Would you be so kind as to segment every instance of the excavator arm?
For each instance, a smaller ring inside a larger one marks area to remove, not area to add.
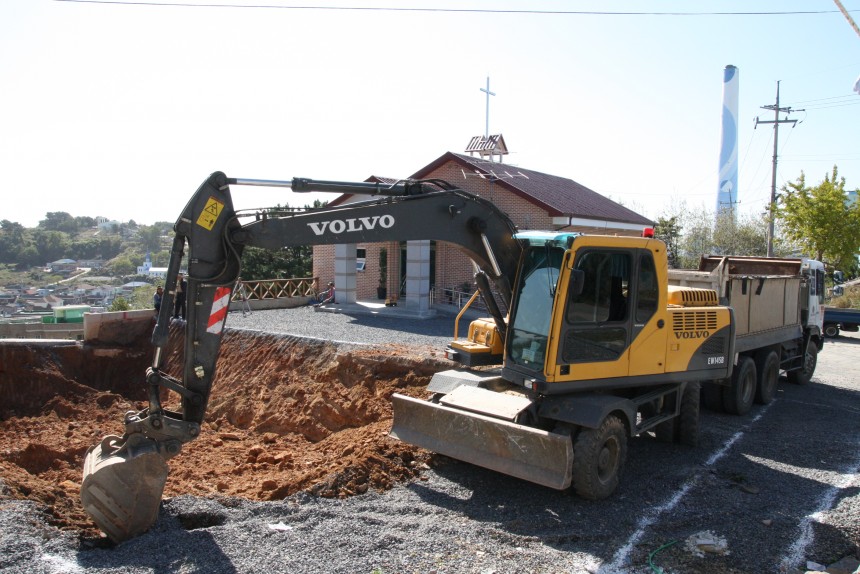
[[[215,376],[215,369],[232,292],[240,275],[243,249],[250,246],[276,250],[289,246],[417,240],[439,240],[454,244],[479,266],[478,285],[501,333],[506,324],[488,288],[491,279],[507,308],[522,246],[513,237],[515,226],[494,204],[439,180],[401,182],[394,185],[375,183],[348,183],[299,179],[284,181],[231,179],[216,171],[198,188],[174,226],[175,234],[166,279],[166,290],[152,337],[154,360],[145,377],[149,392],[149,406],[142,411],[126,413],[123,436],[108,436],[87,452],[81,494],[84,509],[110,538],[118,543],[146,531],[155,521],[168,472],[166,461],[180,452],[182,445],[198,437]],[[373,196],[370,200],[297,212],[274,209],[238,214],[233,207],[230,185],[285,187],[298,192],[331,192]],[[180,380],[162,371],[177,279],[184,259],[188,268],[183,372]],[[181,395],[181,406],[178,413],[165,409],[160,398],[163,388]]]

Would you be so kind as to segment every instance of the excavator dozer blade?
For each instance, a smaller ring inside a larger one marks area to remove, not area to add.
[[[156,520],[168,472],[168,464],[157,451],[148,449],[130,453],[129,449],[119,449],[115,446],[120,437],[109,436],[88,451],[84,463],[81,499],[84,509],[102,531],[115,543],[120,543],[147,531]]]
[[[525,480],[559,490],[567,489],[571,484],[573,452],[571,437],[401,395],[393,394],[394,420],[391,436],[407,443]]]

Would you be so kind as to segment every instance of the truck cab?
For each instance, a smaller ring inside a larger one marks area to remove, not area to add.
[[[822,333],[824,328],[824,322],[825,272],[824,264],[820,261],[809,259],[802,259],[801,272],[804,280],[801,287],[802,291],[801,304],[801,318],[804,328],[817,328],[818,333]]]

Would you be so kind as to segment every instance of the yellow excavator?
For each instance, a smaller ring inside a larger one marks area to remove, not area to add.
[[[731,308],[720,304],[714,290],[669,286],[665,245],[655,238],[594,236],[563,232],[521,231],[492,203],[440,180],[404,181],[394,185],[319,181],[297,178],[290,181],[232,179],[216,171],[199,187],[177,220],[165,285],[174,285],[183,261],[187,264],[187,316],[182,377],[175,378],[162,371],[174,291],[167,289],[152,337],[154,359],[144,378],[149,390],[148,408],[125,415],[123,435],[106,437],[86,454],[81,493],[84,509],[112,540],[120,542],[146,531],[156,518],[168,471],[167,461],[201,433],[231,294],[240,274],[243,249],[249,246],[277,249],[293,245],[363,243],[428,239],[453,243],[479,267],[475,280],[491,317],[473,322],[467,338],[453,341],[445,353],[460,366],[433,376],[426,401],[395,394],[392,435],[400,440],[551,488],[569,489],[590,500],[608,497],[617,486],[626,455],[628,437],[652,431],[662,440],[696,444],[698,433],[700,381],[727,380],[733,368],[734,322]],[[287,187],[297,192],[332,192],[372,196],[366,201],[299,212],[276,210],[236,212],[230,187],[244,185]],[[165,389],[182,397],[179,412],[165,409],[160,398]]]

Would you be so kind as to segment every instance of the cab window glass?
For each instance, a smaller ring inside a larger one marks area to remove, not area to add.
[[[628,281],[630,269],[630,255],[627,253],[590,251],[578,258],[575,267],[584,272],[584,286],[581,294],[573,299],[572,303],[568,308],[567,321],[571,323],[600,323],[626,320],[627,314]]]
[[[648,321],[657,310],[659,293],[658,288],[655,264],[652,255],[648,252],[640,256],[640,268],[637,291],[638,295],[635,318],[636,323],[644,323]]]
[[[632,258],[630,253],[625,251],[593,251],[577,254],[575,268],[584,272],[584,284],[581,294],[570,293],[565,317],[566,327],[562,336],[560,362],[565,363],[613,361],[620,357],[627,345],[628,331],[628,292]]]

